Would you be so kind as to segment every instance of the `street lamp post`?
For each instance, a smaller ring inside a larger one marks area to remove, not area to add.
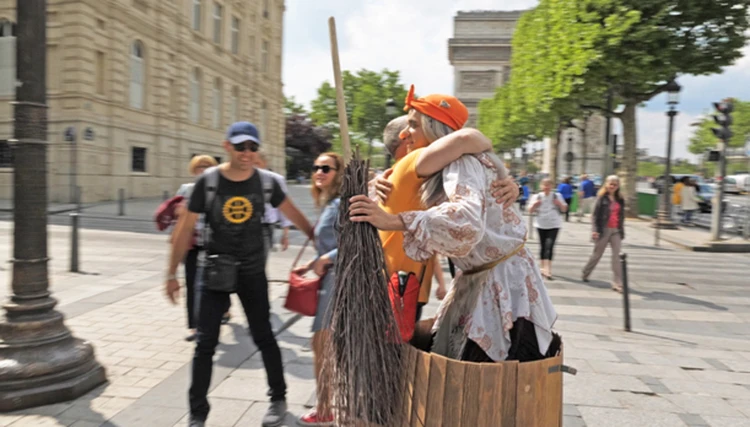
[[[71,400],[86,393],[106,380],[104,368],[95,360],[92,344],[74,337],[64,323],[62,314],[54,309],[57,302],[49,292],[47,233],[47,114],[45,78],[46,74],[46,0],[17,0],[17,84],[14,106],[14,137],[11,141],[14,159],[14,214],[11,296],[3,306],[5,316],[0,321],[0,413],[24,408]]]
[[[386,114],[390,122],[398,113],[398,109],[395,101],[392,98],[387,100],[385,105],[386,107]],[[385,167],[386,169],[390,168],[392,159],[391,153],[386,148],[385,153],[386,164]]]
[[[666,91],[668,94],[668,99],[669,111],[665,114],[669,117],[668,124],[668,134],[665,171],[663,179],[663,190],[661,204],[660,208],[657,214],[657,220],[656,227],[664,229],[674,229],[678,227],[672,222],[671,197],[671,161],[673,137],[674,118],[678,113],[675,108],[679,100],[679,94],[681,87],[676,81],[672,80],[667,84]]]
[[[573,136],[571,132],[568,137],[568,143],[566,156],[567,166],[567,171],[566,175],[569,177],[573,176],[572,175],[573,149]]]

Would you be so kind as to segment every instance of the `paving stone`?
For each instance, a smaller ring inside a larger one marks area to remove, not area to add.
[[[571,404],[564,404],[563,407],[563,415],[575,417],[581,417],[581,415],[576,406]]]
[[[617,363],[598,361],[590,361],[589,363],[596,372],[606,374],[641,376],[645,375],[660,378],[691,379],[687,372],[675,367],[642,365],[629,363]]]
[[[650,394],[626,392],[622,392],[615,395],[623,408],[647,411],[677,413],[682,411],[680,407],[676,405],[666,398],[666,396],[661,394]]]
[[[685,425],[678,415],[670,413],[647,411],[592,407],[588,406],[579,406],[582,417],[588,427],[685,427]]]
[[[690,414],[678,414],[688,427],[711,427],[700,415]]]
[[[742,417],[743,415],[724,400],[720,398],[701,395],[672,394],[663,396],[684,410],[682,412],[701,415],[711,415],[735,417]]]
[[[581,417],[579,417],[564,415],[563,418],[563,427],[587,427],[586,423],[585,423]]]
[[[721,416],[702,416],[708,422],[711,427],[750,427],[750,419],[746,418],[723,417]]]
[[[109,422],[112,426],[138,426],[161,427],[171,427],[179,421],[185,414],[186,410],[162,406],[156,406],[140,404],[136,402],[125,409],[112,418]]]
[[[638,364],[639,362],[628,352],[620,351],[617,351],[613,352],[620,362],[634,364]]]
[[[722,362],[716,359],[710,358],[705,358],[704,360],[715,369],[723,371],[732,371],[732,369]]]
[[[712,396],[722,398],[733,398],[737,399],[750,400],[750,385],[746,388],[741,385],[728,384],[703,381],[691,380],[663,379],[663,384],[667,387],[674,393]]]
[[[750,400],[728,399],[727,398],[727,402],[733,407],[739,411],[745,416],[750,418]]]

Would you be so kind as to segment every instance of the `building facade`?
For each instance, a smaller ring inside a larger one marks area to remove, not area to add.
[[[81,187],[82,201],[87,202],[113,199],[123,188],[127,197],[152,197],[176,190],[180,184],[190,180],[187,168],[190,158],[197,154],[207,154],[226,159],[221,143],[228,125],[235,120],[248,120],[258,125],[270,168],[283,174],[285,168],[283,102],[281,75],[281,58],[284,0],[49,0],[47,21],[48,169],[50,202],[71,201],[75,186]],[[12,198],[12,153],[7,143],[14,133],[12,121],[15,80],[15,0],[0,0],[0,198]]]
[[[575,176],[585,173],[592,175],[599,175],[603,174],[606,127],[606,118],[595,113],[585,120],[581,119],[573,121],[576,127],[563,130],[557,151],[557,171],[558,177],[571,175]],[[545,160],[542,168],[542,172],[549,172],[551,159],[550,154],[554,151],[549,149],[550,145],[555,140],[548,138],[545,141]],[[569,162],[566,156],[568,152],[573,154],[572,161]]]
[[[454,18],[454,36],[448,42],[449,60],[454,69],[454,94],[468,107],[470,115],[467,126],[475,127],[478,115],[478,105],[480,100],[494,96],[495,90],[506,82],[510,75],[511,41],[517,22],[523,11],[473,11],[463,12],[459,11]]]

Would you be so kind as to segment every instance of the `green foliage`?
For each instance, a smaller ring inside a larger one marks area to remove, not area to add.
[[[293,96],[288,98],[284,95],[284,111],[285,115],[302,114],[307,114],[305,107],[301,104],[297,103]]]
[[[734,112],[732,113],[733,123],[730,128],[734,134],[729,143],[729,147],[743,147],[750,136],[750,102],[746,101],[734,100]],[[707,150],[714,149],[719,141],[713,134],[711,129],[720,127],[716,123],[711,115],[703,118],[690,139],[689,151],[694,154],[702,154]]]
[[[355,73],[346,70],[342,74],[345,100],[347,108],[347,121],[352,134],[350,137],[352,145],[368,144],[370,156],[376,152],[371,142],[381,139],[384,128],[389,121],[394,118],[388,115],[386,111],[386,101],[393,98],[399,106],[406,97],[407,90],[400,82],[400,73],[396,71],[385,70],[378,72],[363,69]],[[335,87],[328,82],[324,82],[319,88],[317,98],[312,101],[310,117],[318,125],[329,127],[334,135],[333,145],[335,150],[341,151],[338,114]]]

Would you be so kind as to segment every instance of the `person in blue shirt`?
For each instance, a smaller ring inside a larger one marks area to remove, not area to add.
[[[519,181],[521,188],[521,194],[518,200],[520,211],[524,212],[526,204],[530,196],[530,190],[528,184],[528,177],[522,177]]]
[[[579,197],[577,214],[579,223],[582,219],[586,212],[591,213],[597,196],[596,191],[595,184],[589,179],[588,175],[584,174],[581,177],[581,181],[579,189]]]
[[[559,184],[557,188],[557,192],[561,194],[567,205],[570,206],[572,201],[573,195],[573,188],[571,184],[571,177],[565,177],[562,183]],[[569,220],[569,210],[565,210],[565,219],[567,223]]]

